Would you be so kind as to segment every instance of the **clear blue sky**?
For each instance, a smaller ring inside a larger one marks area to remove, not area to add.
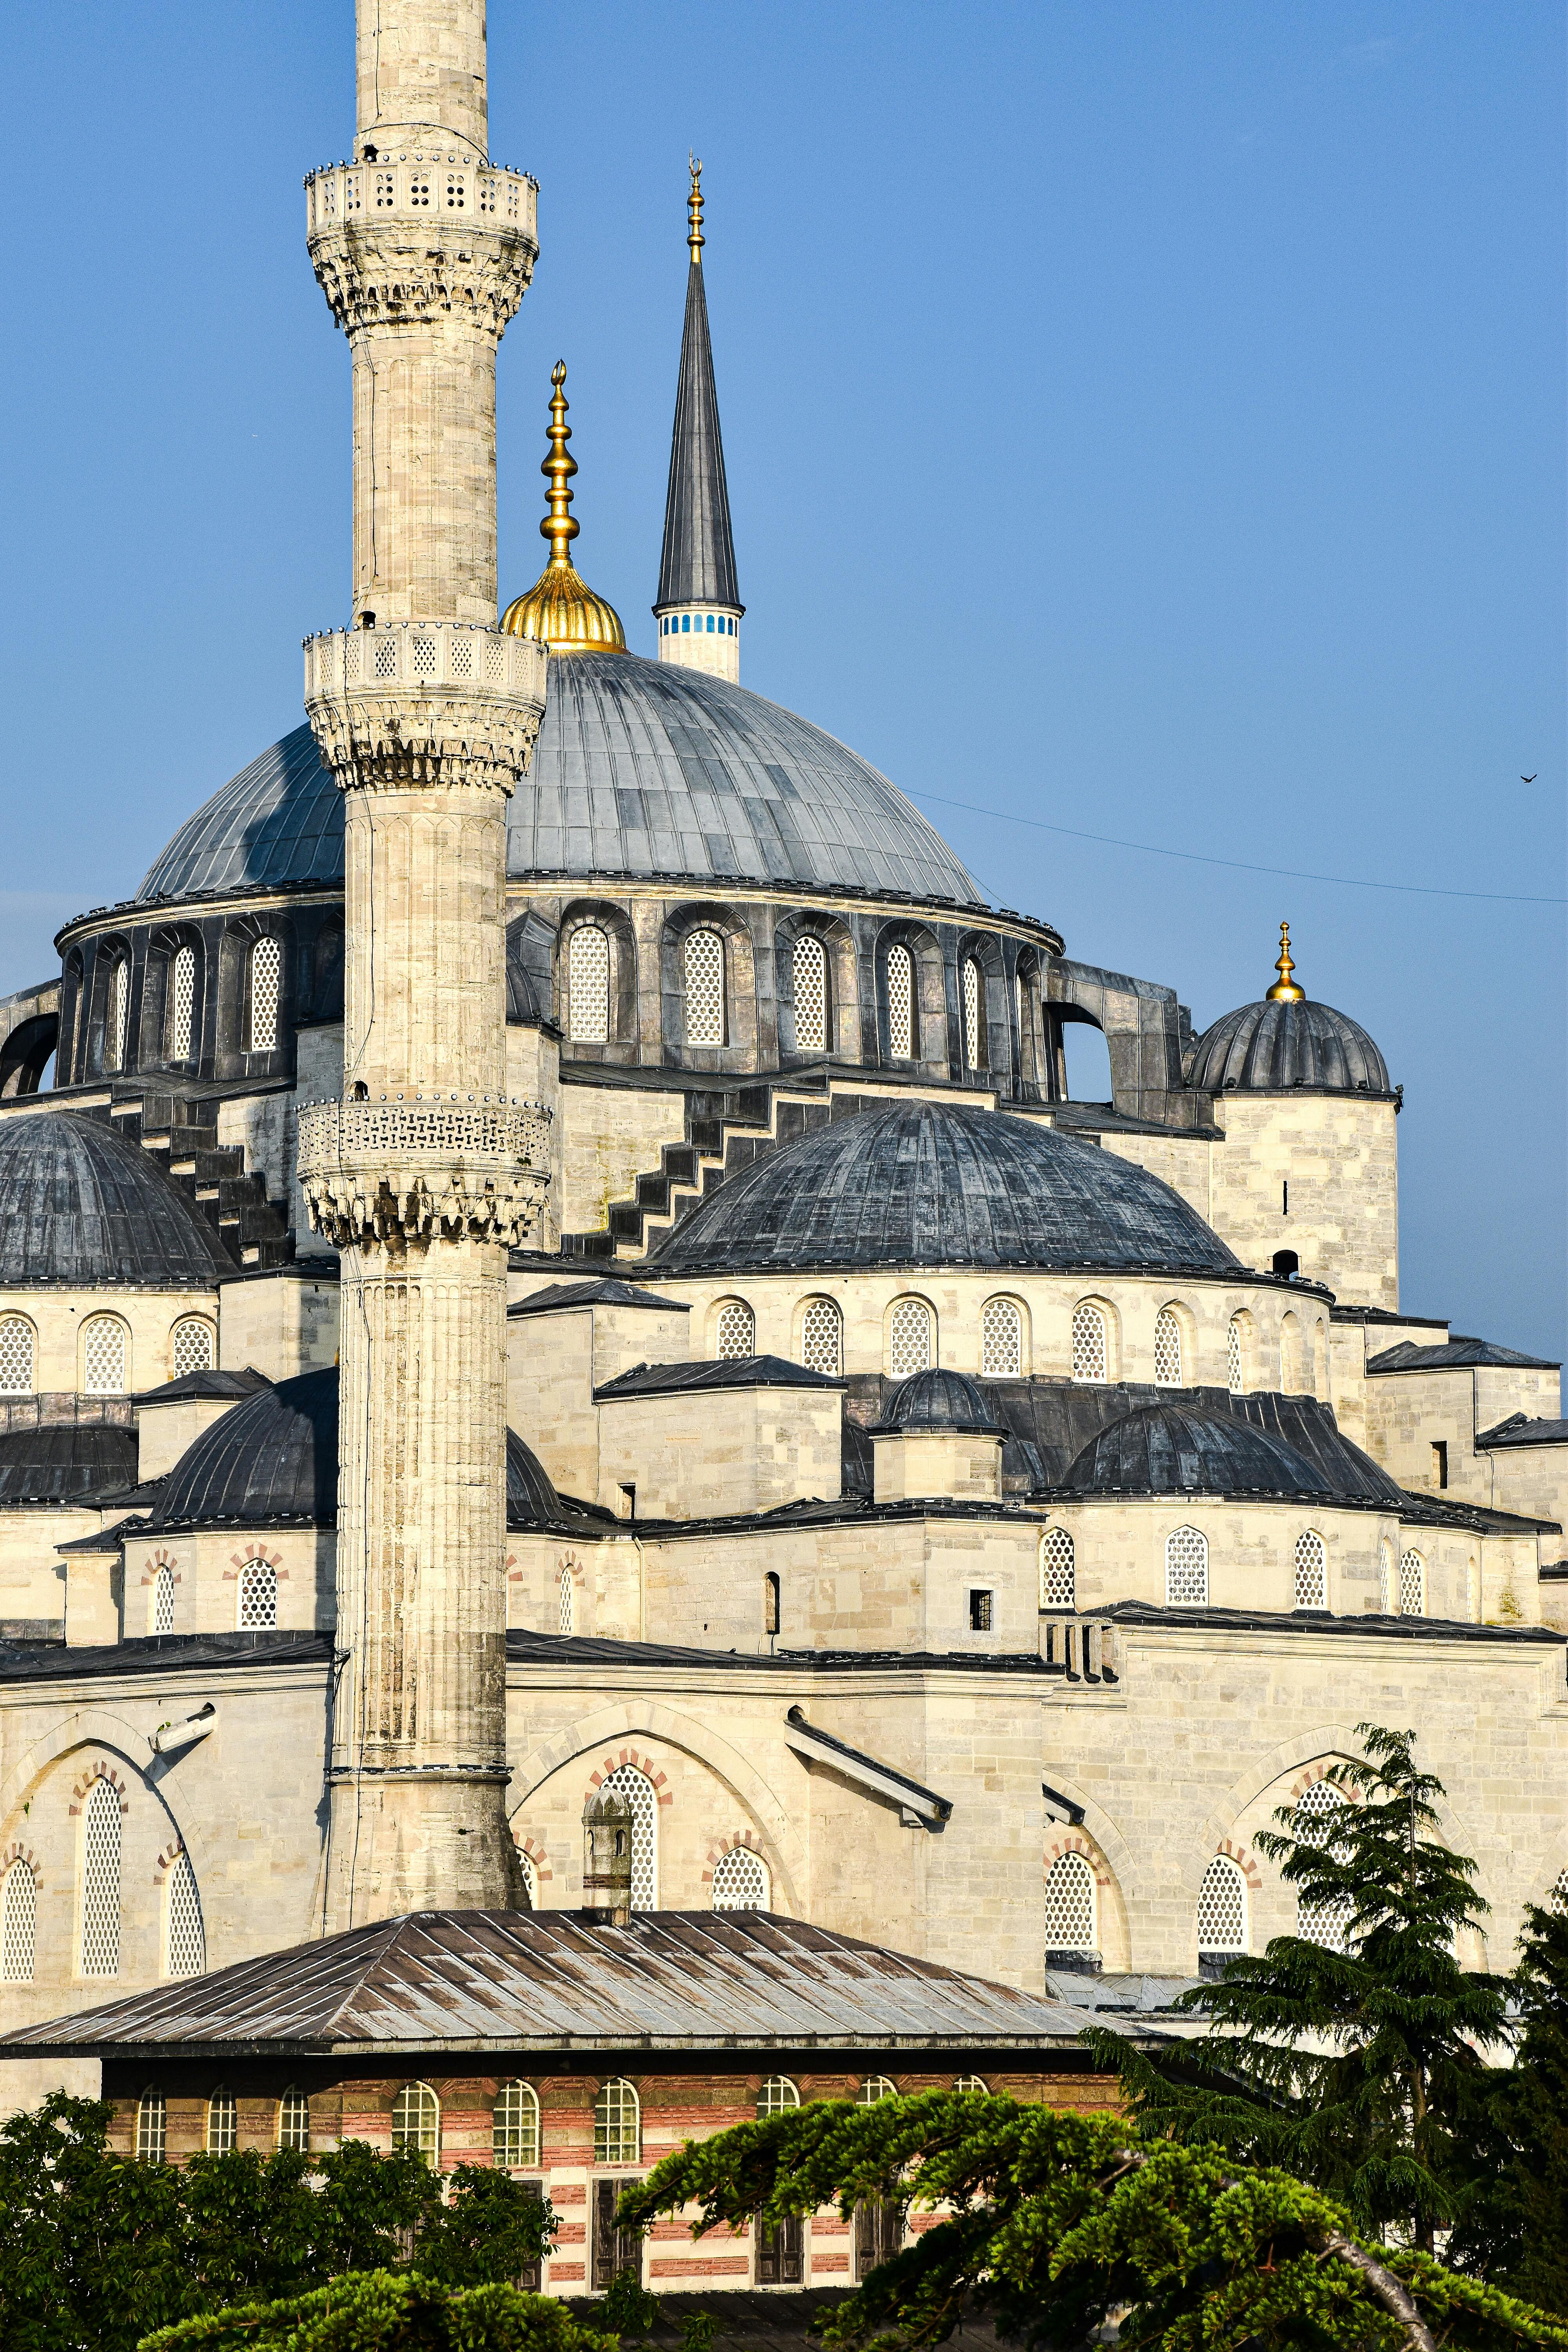
[[[1563,11],[1528,1],[1033,5],[542,6],[491,5],[492,152],[540,177],[542,260],[500,363],[502,598],[536,575],[548,367],[569,361],[583,567],[648,653],[684,281],[685,154],[707,160],[709,289],[743,596],[745,682],[842,735],[908,790],[1174,850],[1460,891],[1563,894]],[[301,173],[348,152],[353,122],[351,0],[118,3],[11,11],[12,357],[6,373],[7,871],[0,879],[0,988],[45,974],[61,919],[129,894],[177,821],[300,716],[299,638],[348,612],[348,362],[304,256]],[[1261,992],[1288,913],[1306,988],[1366,1024],[1401,1081],[1405,1305],[1552,1355],[1564,1343],[1563,909],[1282,881],[1105,846],[923,803],[997,898],[1055,921],[1074,954],[1174,984],[1200,1024]]]

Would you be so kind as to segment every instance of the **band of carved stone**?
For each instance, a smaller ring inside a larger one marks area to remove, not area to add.
[[[548,656],[535,641],[463,624],[404,622],[373,629],[325,633],[304,641],[306,710],[325,761],[343,788],[384,788],[423,783],[464,784],[510,793],[531,756],[544,706]]]
[[[401,1239],[468,1238],[520,1245],[533,1227],[547,1179],[549,1111],[538,1104],[500,1100],[465,1102],[411,1098],[405,1101],[331,1102],[302,1107],[299,1114],[299,1174],[313,1227],[341,1250]]]
[[[456,159],[439,162],[399,157],[375,164],[337,165],[307,179],[308,246],[312,266],[336,320],[351,336],[363,328],[456,318],[499,340],[527,291],[538,250],[535,230],[536,187],[527,176]]]

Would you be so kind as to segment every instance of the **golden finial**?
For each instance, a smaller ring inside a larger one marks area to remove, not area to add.
[[[550,543],[552,563],[569,563],[570,542],[578,535],[580,527],[569,511],[574,498],[569,485],[578,467],[565,447],[572,432],[565,421],[569,407],[563,390],[566,375],[565,362],[558,360],[552,373],[552,394],[550,405],[552,422],[548,431],[549,451],[540,468],[549,481],[548,513],[539,528]]]
[[[539,528],[550,544],[550,557],[538,583],[506,609],[500,626],[510,633],[540,639],[553,652],[625,650],[624,628],[613,606],[588,589],[575,568],[569,550],[581,529],[570,511],[574,498],[569,483],[579,469],[565,446],[571,436],[564,393],[565,363],[559,361],[552,370],[549,451],[540,468],[548,480],[548,512]]]
[[[1277,982],[1267,992],[1266,1002],[1296,1003],[1305,1001],[1306,992],[1291,977],[1295,967],[1289,952],[1289,929],[1288,921],[1281,921],[1280,952],[1275,967],[1279,976]]]
[[[689,152],[689,165],[691,184],[689,199],[689,248],[692,264],[700,267],[701,249],[705,242],[702,233],[703,199],[700,185],[702,162]]]

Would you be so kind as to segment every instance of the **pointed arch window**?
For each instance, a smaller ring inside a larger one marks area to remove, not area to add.
[[[195,948],[185,943],[177,949],[170,966],[167,1055],[173,1061],[184,1061],[192,1058],[196,968]]]
[[[81,1337],[84,1392],[88,1395],[123,1395],[128,1388],[128,1332],[125,1325],[115,1315],[90,1316],[83,1327]]]
[[[828,972],[826,949],[821,940],[810,934],[802,934],[795,943],[792,958],[796,1050],[801,1053],[826,1053],[828,1049]]]
[[[1227,1327],[1227,1382],[1230,1394],[1240,1394],[1246,1391],[1246,1334],[1243,1318],[1237,1315],[1231,1318]]]
[[[575,1631],[575,1585],[573,1569],[569,1562],[563,1562],[558,1573],[558,1633],[563,1635],[573,1635]]]
[[[691,1046],[722,1046],[725,1042],[724,943],[719,932],[704,929],[689,932],[684,945],[685,1009],[685,1042]]]
[[[182,1850],[172,1866],[168,1883],[165,1937],[165,1970],[170,1979],[201,1975],[205,1968],[205,1928],[197,1883],[189,1854]]]
[[[827,1297],[810,1299],[803,1310],[801,1327],[801,1360],[805,1367],[836,1378],[841,1375],[843,1360],[842,1316],[837,1301]]]
[[[138,2161],[162,2165],[166,2159],[166,2101],[163,2095],[150,2089],[142,2095],[138,2105],[135,2140],[135,2155]]]
[[[85,1978],[109,1978],[119,1972],[121,1924],[121,1814],[120,1791],[106,1778],[95,1778],[88,1792],[83,1814],[80,1958],[80,1974]]]
[[[1040,1605],[1042,1609],[1076,1608],[1076,1566],[1074,1539],[1068,1530],[1060,1527],[1048,1528],[1040,1538],[1039,1551]]]
[[[430,2085],[422,2082],[402,2085],[393,2104],[391,2137],[393,2153],[409,2152],[417,2155],[426,2166],[435,2168],[439,2157],[441,2113],[438,2096]]]
[[[982,1024],[984,992],[981,967],[974,958],[965,958],[962,969],[963,1059],[965,1069],[977,1070],[984,1066],[984,1040]]]
[[[1103,1384],[1110,1379],[1107,1322],[1103,1310],[1091,1301],[1082,1301],[1074,1308],[1071,1328],[1073,1381]]]
[[[276,1051],[278,1043],[282,964],[280,942],[269,933],[255,940],[249,955],[249,1051],[257,1053]]]
[[[3,1905],[0,1908],[0,1979],[12,1984],[31,1982],[35,1970],[37,1902],[37,1880],[30,1864],[20,1855],[14,1861],[5,1878]]]
[[[712,1882],[712,1907],[714,1911],[748,1911],[771,1909],[771,1874],[763,1859],[747,1846],[736,1846],[723,1855],[714,1868]]]
[[[278,1622],[279,1583],[276,1567],[263,1556],[246,1561],[240,1571],[238,1597],[238,1627],[242,1630],[258,1630],[275,1628]]]
[[[738,1298],[721,1301],[715,1315],[715,1356],[719,1360],[749,1359],[755,1351],[755,1319],[752,1310],[746,1301]]]
[[[931,1308],[922,1298],[910,1297],[895,1302],[889,1319],[889,1351],[890,1377],[899,1380],[931,1368],[934,1362],[933,1321]]]
[[[607,1043],[609,1039],[609,943],[607,932],[597,924],[584,923],[573,929],[568,950],[568,1023],[570,1038],[575,1043]]]
[[[216,1354],[213,1327],[205,1318],[186,1316],[176,1323],[171,1335],[172,1377],[176,1378],[214,1369]]]
[[[309,2096],[295,2085],[287,2087],[279,2099],[277,2124],[277,2143],[279,2149],[309,2154],[310,2121]]]
[[[1296,1608],[1323,1610],[1328,1606],[1326,1550],[1322,1539],[1314,1530],[1305,1530],[1297,1538],[1294,1557],[1294,1604]]]
[[[1231,1857],[1217,1855],[1207,1864],[1200,1888],[1197,1908],[1197,1944],[1200,1956],[1232,1956],[1245,1953],[1248,1948],[1246,1877]]]
[[[36,1339],[35,1328],[26,1317],[16,1312],[0,1316],[0,1396],[32,1395],[35,1387]]]
[[[121,956],[115,959],[110,975],[106,1028],[107,1048],[110,1067],[116,1071],[124,1070],[127,1061],[130,994],[130,963],[127,958]]]
[[[1167,1605],[1206,1605],[1208,1599],[1208,1548],[1205,1537],[1196,1528],[1184,1527],[1170,1532],[1165,1544],[1166,1597]]]
[[[150,1592],[149,1632],[154,1635],[172,1633],[174,1628],[175,1582],[173,1567],[165,1561],[158,1569]]]
[[[982,1369],[984,1376],[998,1378],[1017,1378],[1023,1375],[1023,1317],[1017,1303],[1009,1297],[996,1297],[986,1302],[982,1314]]]
[[[1308,1845],[1328,1846],[1332,1843],[1334,1822],[1348,1802],[1344,1795],[1331,1781],[1321,1779],[1308,1789],[1295,1805],[1295,1835]],[[1296,1935],[1301,1938],[1342,1954],[1347,1949],[1352,1906],[1347,1896],[1311,1904],[1298,1895]]]
[[[635,2086],[624,2078],[613,2078],[603,2084],[595,2100],[594,2115],[594,2162],[605,2165],[637,2165],[641,2161],[640,2105]]]
[[[632,1811],[632,1872],[631,1902],[633,1909],[651,1910],[657,1907],[658,1885],[657,1827],[658,1823],[657,1792],[646,1774],[634,1766],[622,1765],[607,1776],[602,1784],[603,1790],[628,1801]]]
[[[1170,1387],[1181,1387],[1184,1378],[1183,1332],[1180,1318],[1171,1307],[1160,1309],[1155,1327],[1154,1368],[1156,1384]]]
[[[892,1060],[915,1060],[917,1046],[913,959],[909,949],[900,942],[889,948],[886,961],[889,1054]]]
[[[495,2169],[512,2171],[538,2167],[540,2159],[540,2108],[536,2092],[531,2085],[520,2080],[503,2082],[498,2088],[492,2116],[492,2154]]]
[[[1098,1950],[1097,1890],[1094,1872],[1085,1854],[1072,1850],[1055,1858],[1045,1878],[1045,1939],[1047,1953],[1091,1953]]]
[[[1426,1570],[1422,1555],[1415,1549],[1406,1549],[1400,1557],[1398,1586],[1398,1611],[1401,1615],[1418,1617],[1426,1614]]]

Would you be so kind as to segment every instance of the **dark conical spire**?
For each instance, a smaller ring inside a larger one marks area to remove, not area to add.
[[[740,604],[701,261],[700,163],[692,163],[690,262],[674,425],[662,559],[656,611],[674,605],[699,604],[742,609]]]

